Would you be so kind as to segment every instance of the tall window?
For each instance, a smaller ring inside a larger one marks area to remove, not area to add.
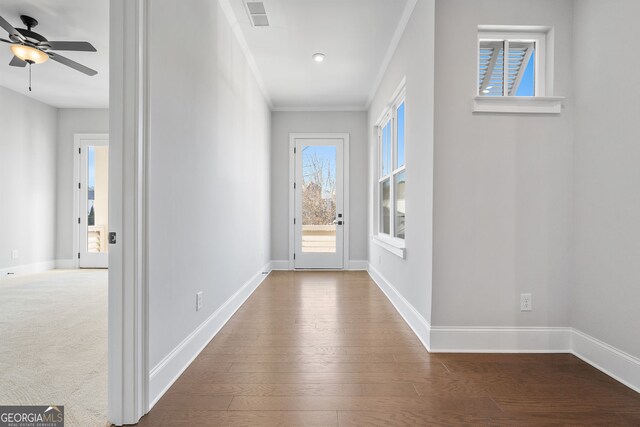
[[[406,110],[404,89],[402,89],[384,116],[378,127],[379,155],[378,182],[378,206],[379,218],[378,235],[398,239],[405,239],[406,192],[405,157],[405,118]]]

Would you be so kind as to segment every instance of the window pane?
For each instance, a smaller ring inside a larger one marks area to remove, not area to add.
[[[336,226],[333,222],[336,218],[336,160],[337,150],[335,146],[304,146],[302,157],[303,178],[302,197],[302,252],[311,252],[336,253]]]
[[[394,176],[395,186],[396,211],[395,220],[395,236],[404,239],[405,237],[405,215],[406,211],[405,196],[406,182],[405,175],[405,171],[403,171]]]
[[[405,163],[405,104],[404,102],[397,108],[397,155],[396,168],[402,167]]]
[[[479,96],[503,96],[504,61],[504,42],[498,41],[480,41],[479,64]]]
[[[509,46],[509,95],[522,96],[535,96],[535,51],[533,42],[511,42]]]
[[[389,121],[383,128],[382,134],[381,159],[381,177],[385,176],[390,174],[391,152],[391,122]]]
[[[382,128],[380,144],[380,177],[384,176],[385,174],[385,166],[387,153],[386,150],[386,134],[387,128],[383,126]]]
[[[390,188],[390,178],[381,183],[381,203],[382,207],[381,218],[381,232],[385,234],[390,234],[390,218],[391,220],[390,211]]]

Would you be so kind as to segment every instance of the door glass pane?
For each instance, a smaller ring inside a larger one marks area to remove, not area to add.
[[[404,166],[405,162],[405,103],[403,102],[397,109],[397,154],[396,159],[397,159],[395,167],[396,169]]]
[[[336,146],[304,146],[302,154],[302,172],[303,176],[302,197],[302,252],[336,253],[336,247],[336,205],[336,162],[337,150]]]
[[[104,253],[108,252],[107,232],[108,228],[108,147],[104,146],[89,146],[87,152],[87,180],[86,191],[84,194],[87,199],[87,231],[86,235],[87,237],[86,248],[88,253]]]
[[[385,234],[390,234],[390,179],[386,179],[380,184],[381,186],[382,213],[381,214],[381,232]]]
[[[403,171],[394,176],[395,186],[396,209],[395,224],[395,236],[404,239],[405,237],[405,215],[406,211],[405,196],[406,182],[405,175],[405,171]]]

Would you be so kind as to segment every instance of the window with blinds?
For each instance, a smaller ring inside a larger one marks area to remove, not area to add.
[[[478,36],[478,95],[482,97],[523,96],[527,97],[544,96],[543,77],[540,75],[543,69],[540,65],[542,60],[541,53],[544,49],[545,34],[512,32],[508,33],[485,32],[479,31]]]

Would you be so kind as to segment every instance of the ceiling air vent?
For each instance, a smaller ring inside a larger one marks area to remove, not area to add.
[[[269,23],[266,12],[263,2],[245,1],[246,7],[251,22],[254,27],[265,27],[269,26]]]

